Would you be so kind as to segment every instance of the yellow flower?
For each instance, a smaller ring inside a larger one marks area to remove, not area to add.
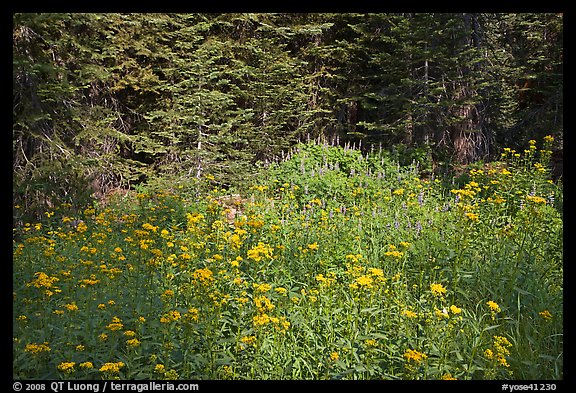
[[[271,303],[270,299],[269,299],[265,296],[254,297],[254,302],[259,312],[264,313],[267,311],[272,311],[275,307],[275,305]]]
[[[266,313],[259,315],[253,317],[253,325],[257,327],[265,325],[270,322],[270,318]]]
[[[260,261],[265,258],[269,259],[272,258],[272,247],[262,242],[259,242],[257,246],[247,251],[247,255],[248,257],[256,262],[260,262]]]
[[[474,213],[468,212],[465,215],[466,217],[472,221],[478,221],[478,215]]]
[[[87,228],[87,225],[82,221],[80,221],[76,227],[76,230],[81,233],[82,233],[86,232]]]
[[[441,379],[444,380],[457,380],[457,378],[453,377],[450,373],[446,373],[442,375]]]
[[[51,277],[46,274],[47,273],[41,272],[37,272],[33,275],[37,278],[32,281],[33,282],[27,283],[27,287],[32,286],[33,286],[37,288],[52,288],[54,283],[60,280],[56,277]]]
[[[308,245],[308,249],[313,250],[315,251],[319,249],[319,246],[317,242],[315,242],[313,243]]]
[[[210,269],[206,268],[201,268],[203,269],[198,269],[192,273],[193,278],[200,282],[202,284],[207,286],[212,284],[214,281],[213,273]]]
[[[120,368],[124,367],[125,364],[122,362],[118,362],[114,363],[105,363],[99,370],[100,372],[107,373],[115,374],[119,373],[120,369]]]
[[[136,347],[140,345],[141,343],[139,339],[134,338],[126,341],[126,344],[129,346]]]
[[[504,337],[502,336],[494,336],[493,339],[493,346],[497,353],[501,356],[510,355],[510,351],[507,349],[513,345]]]
[[[493,301],[488,301],[486,304],[488,305],[491,311],[492,312],[497,313],[501,311],[499,305]]]
[[[373,280],[370,276],[366,275],[365,275],[358,277],[355,281],[355,283],[361,287],[371,288],[372,286]]]
[[[442,310],[440,310],[436,308],[435,311],[436,316],[440,319],[445,318],[449,318],[449,316],[448,312],[445,308]]]
[[[443,285],[436,283],[434,283],[430,285],[430,288],[433,294],[437,296],[442,296],[447,292],[446,288],[442,286]]]
[[[418,316],[417,313],[414,312],[410,310],[404,310],[401,314],[409,318],[416,318]]]
[[[419,364],[426,359],[427,359],[427,355],[418,351],[410,349],[407,349],[404,354],[403,356],[405,357],[407,362],[413,361],[417,364]]]
[[[74,368],[74,367],[76,363],[74,362],[61,362],[57,367],[58,370],[63,372],[66,373],[71,373],[75,371]]]
[[[528,195],[526,198],[527,200],[536,204],[546,204],[546,200],[545,199],[541,197]]]
[[[176,321],[180,319],[181,315],[179,311],[175,310],[171,310],[163,315],[160,319],[161,324],[162,323],[168,323]]]
[[[336,352],[332,352],[330,355],[330,360],[335,361],[337,361],[339,358],[339,354]]]
[[[158,228],[158,226],[154,226],[148,223],[146,223],[142,225],[143,229],[147,230],[151,230],[152,232],[156,232]]]
[[[174,291],[167,289],[162,293],[161,297],[165,302],[169,298],[174,296]]]
[[[369,347],[376,347],[377,345],[377,341],[373,339],[366,339],[365,341],[365,345]]]
[[[395,258],[401,258],[404,254],[403,252],[395,250],[391,251],[388,251],[383,254],[386,256],[391,256]]]
[[[502,356],[499,356],[497,360],[499,365],[503,366],[504,367],[510,367],[510,366],[507,362],[506,358]]]
[[[39,354],[37,353],[52,351],[47,342],[43,342],[45,343],[37,344],[27,344],[24,350],[25,352],[29,352],[33,354]]]
[[[122,330],[123,326],[121,319],[115,316],[115,317],[112,318],[112,322],[106,326],[106,328],[112,331]]]
[[[450,307],[450,311],[455,314],[458,314],[462,312],[462,309],[457,307],[458,306],[452,305]]]
[[[369,274],[381,281],[384,280],[384,274],[382,269],[376,268],[368,268],[367,270]]]
[[[79,364],[79,367],[83,369],[89,369],[93,368],[93,363],[88,361],[89,362],[84,362]]]
[[[539,315],[543,317],[546,320],[550,320],[552,319],[552,315],[548,310],[544,310],[544,311],[539,312]]]
[[[185,320],[191,321],[193,322],[197,322],[199,317],[199,310],[196,308],[189,308],[187,312],[184,315]]]
[[[240,339],[240,341],[243,343],[249,345],[256,346],[256,336],[245,336]]]
[[[268,291],[272,289],[272,286],[269,284],[253,284],[253,288],[254,287],[256,292],[261,292],[263,293]]]

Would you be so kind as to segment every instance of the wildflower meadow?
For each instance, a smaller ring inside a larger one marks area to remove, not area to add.
[[[127,196],[87,206],[72,215],[66,205],[54,206],[40,222],[23,223],[14,228],[13,255],[13,378],[18,379],[405,379],[563,379],[563,183],[551,181],[549,165],[551,136],[520,152],[505,148],[498,162],[471,164],[451,177],[434,176],[416,161],[404,166],[377,149],[364,153],[357,149],[314,142],[299,145],[280,161],[262,170],[261,182],[238,190],[222,189],[209,175],[178,184],[142,187]]]

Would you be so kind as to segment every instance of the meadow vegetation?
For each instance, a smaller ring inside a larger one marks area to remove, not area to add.
[[[468,165],[458,177],[437,178],[417,161],[405,166],[382,151],[367,152],[319,143],[300,144],[281,162],[261,171],[260,182],[238,191],[222,190],[210,175],[185,183],[142,187],[136,192],[103,205],[94,203],[71,217],[66,206],[54,206],[41,221],[23,223],[14,228],[13,255],[13,377],[17,379],[553,379],[563,379],[563,184],[551,181],[548,163],[553,137],[547,137],[521,152],[504,148],[500,161]]]

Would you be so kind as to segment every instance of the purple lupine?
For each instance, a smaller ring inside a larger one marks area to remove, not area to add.
[[[418,221],[416,224],[416,234],[418,237],[422,229],[422,226],[420,222]]]

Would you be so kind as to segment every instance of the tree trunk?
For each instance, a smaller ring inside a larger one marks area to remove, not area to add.
[[[470,68],[470,59],[465,58],[460,61],[461,65],[458,71],[461,82],[454,82],[453,100],[457,103],[449,114],[461,120],[454,123],[450,128],[450,139],[453,145],[455,160],[461,164],[467,164],[487,157],[490,151],[491,141],[486,127],[483,109],[485,105],[479,93],[473,85],[473,78],[480,72],[481,64],[475,60]],[[460,53],[473,47],[479,49],[482,42],[482,38],[476,14],[463,14],[463,34],[455,49]],[[479,56],[480,52],[473,54]]]

